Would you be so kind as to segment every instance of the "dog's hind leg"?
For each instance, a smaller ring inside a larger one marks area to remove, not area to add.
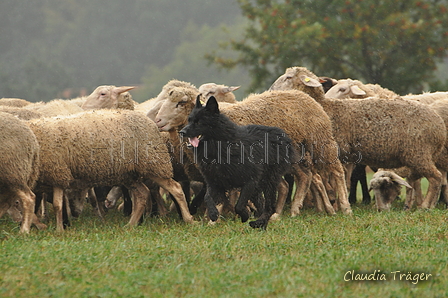
[[[246,207],[248,203],[249,200],[254,198],[256,193],[257,182],[252,181],[247,183],[241,188],[241,191],[240,196],[237,202],[235,207],[235,211],[241,218],[242,222],[246,222],[249,218],[249,213]]]
[[[266,183],[265,187],[263,187],[263,190],[265,201],[263,212],[260,217],[256,220],[252,221],[248,224],[253,228],[257,228],[266,229],[270,218],[274,214],[276,202],[276,187],[274,184],[270,183]]]

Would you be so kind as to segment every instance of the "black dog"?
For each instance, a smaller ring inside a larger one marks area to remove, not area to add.
[[[187,125],[180,132],[181,136],[188,137],[190,143],[194,148],[198,165],[207,185],[206,194],[204,199],[208,212],[208,216],[212,221],[216,221],[219,215],[215,204],[223,199],[227,190],[241,188],[241,193],[235,208],[236,213],[240,216],[243,222],[248,221],[249,215],[246,207],[249,200],[255,202],[264,196],[264,202],[257,204],[263,208],[260,217],[255,221],[250,222],[251,228],[266,228],[269,220],[275,209],[277,187],[285,174],[290,173],[293,165],[296,161],[296,157],[291,140],[282,129],[275,127],[256,125],[239,126],[233,122],[226,116],[220,113],[217,101],[214,97],[210,97],[206,105],[202,106],[198,95],[195,106],[189,116]]]

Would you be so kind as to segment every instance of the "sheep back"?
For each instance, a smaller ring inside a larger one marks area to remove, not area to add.
[[[0,112],[0,152],[3,152],[0,155],[0,189],[5,187],[24,190],[33,187],[38,177],[39,171],[39,145],[35,136],[28,126],[21,120],[11,114]]]
[[[342,150],[348,153],[345,157],[347,162],[361,162],[376,167],[396,168],[405,165],[404,160],[415,160],[417,156],[423,155],[435,157],[439,155],[444,145],[446,138],[446,129],[443,120],[434,110],[420,103],[399,99],[392,99],[368,98],[366,99],[327,99],[320,103],[332,120],[335,138]],[[386,151],[388,156],[384,156]]]
[[[103,185],[127,184],[141,178],[155,176],[166,178],[172,178],[172,168],[166,144],[161,137],[155,124],[142,113],[126,110],[96,110],[63,117],[44,118],[31,121],[30,125],[41,145],[41,174],[38,181],[45,185],[56,186],[64,188],[73,187],[82,188]]]
[[[28,101],[23,99],[17,98],[1,98],[0,101],[0,106],[18,107],[18,108],[26,106],[32,103]]]
[[[252,94],[239,103],[223,107],[221,111],[225,114],[232,120],[241,125],[257,124],[269,126],[274,126],[282,128],[291,138],[299,148],[299,154],[304,152],[302,150],[304,147],[308,152],[312,152],[313,163],[317,165],[323,163],[329,163],[337,161],[337,146],[332,133],[331,121],[321,106],[312,98],[308,95],[298,90],[290,90],[286,91],[269,91],[259,94]]]

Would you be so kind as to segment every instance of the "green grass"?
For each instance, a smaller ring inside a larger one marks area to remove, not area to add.
[[[54,232],[54,219],[50,217],[50,228],[46,231],[33,230],[29,236],[18,235],[18,226],[5,217],[0,220],[0,297],[448,297],[448,242],[447,211],[440,206],[435,210],[407,212],[401,211],[403,202],[395,202],[392,212],[377,213],[371,206],[354,205],[354,216],[350,217],[339,214],[331,217],[307,209],[296,219],[285,215],[280,222],[271,223],[266,231],[255,230],[233,218],[223,218],[219,224],[212,227],[201,221],[194,225],[183,224],[174,214],[164,218],[147,218],[141,226],[131,229],[123,227],[128,219],[115,211],[108,213],[105,222],[99,221],[89,208],[63,235]],[[344,275],[351,270],[360,273],[373,273],[376,269],[386,274],[387,281],[344,281]],[[428,281],[414,284],[408,281],[393,280],[392,271],[433,274]]]

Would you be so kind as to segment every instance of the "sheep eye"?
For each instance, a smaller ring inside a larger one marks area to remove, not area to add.
[[[181,101],[176,104],[176,108],[180,107],[178,106],[183,106],[188,102],[186,101]]]
[[[341,92],[345,92],[346,90],[346,88],[340,88],[339,91]]]

